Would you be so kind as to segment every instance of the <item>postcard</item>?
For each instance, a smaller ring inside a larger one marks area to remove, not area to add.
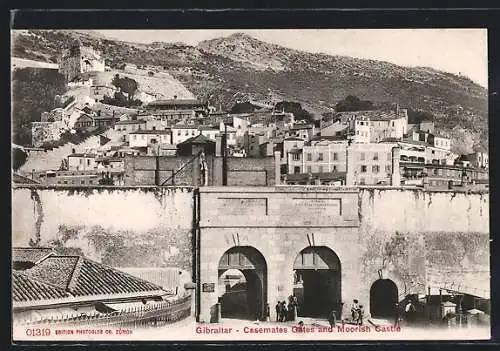
[[[298,341],[325,340],[481,340],[490,339],[490,294],[487,31],[483,29],[449,29],[67,30],[12,30],[12,306],[13,341],[206,341],[265,340]]]

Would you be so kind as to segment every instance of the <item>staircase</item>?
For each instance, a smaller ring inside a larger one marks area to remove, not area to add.
[[[27,161],[19,170],[23,172],[29,173],[33,170],[37,171],[48,170],[55,170],[59,169],[62,160],[66,158],[74,149],[76,153],[83,153],[90,149],[96,149],[99,145],[99,135],[89,137],[84,141],[77,145],[70,142],[51,150],[47,150],[44,154],[29,155]]]

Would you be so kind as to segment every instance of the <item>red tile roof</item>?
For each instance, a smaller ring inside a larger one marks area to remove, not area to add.
[[[17,271],[12,271],[12,298],[14,302],[21,302],[39,300],[45,300],[69,297],[70,295],[63,289],[27,276],[22,273]]]

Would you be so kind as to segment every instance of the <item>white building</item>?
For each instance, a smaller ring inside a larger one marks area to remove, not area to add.
[[[218,128],[211,126],[199,126],[198,129],[199,133],[208,138],[211,140],[216,141],[216,137],[220,132]]]
[[[98,156],[94,154],[88,154],[74,153],[67,156],[68,161],[68,170],[79,170],[77,171],[86,170],[94,170],[97,165],[96,160]]]
[[[338,137],[323,137],[311,141],[305,144],[303,148],[303,173],[346,172],[346,150],[348,146],[348,141]]]
[[[134,147],[140,147],[147,148],[151,144],[172,144],[172,134],[171,130],[138,130],[129,134],[129,146],[133,148]]]
[[[172,136],[172,144],[176,145],[186,140],[199,134],[198,127],[193,125],[173,125],[171,126]]]

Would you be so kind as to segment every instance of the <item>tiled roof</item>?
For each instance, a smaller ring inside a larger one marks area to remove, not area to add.
[[[14,302],[19,302],[39,300],[45,300],[69,297],[69,294],[63,289],[27,276],[17,271],[12,271],[12,298]]]
[[[158,100],[150,102],[147,106],[173,106],[192,105],[200,105],[200,106],[204,105],[204,103],[197,100],[191,99],[171,99],[167,100]]]
[[[198,125],[198,130],[219,130],[219,127],[210,126],[204,125],[200,125],[199,127]]]
[[[143,134],[160,135],[169,135],[171,134],[171,130],[169,129],[165,129],[163,130],[139,130],[132,132],[128,133],[131,134]]]
[[[197,126],[191,125],[173,125],[169,128],[174,129],[193,129],[197,130],[198,128]]]
[[[179,145],[184,144],[205,144],[210,143],[215,144],[215,142],[201,134],[197,134],[199,135],[190,138],[180,143],[179,144]]]
[[[12,248],[12,262],[29,262],[36,263],[49,255],[53,253],[52,248]]]
[[[125,121],[120,121],[115,124],[116,125],[122,125],[139,124],[144,124],[147,122],[143,120],[123,120]]]
[[[38,184],[40,183],[36,181],[25,176],[21,175],[17,173],[13,173],[12,177],[12,181],[15,183],[20,184]]]
[[[161,290],[161,287],[149,282],[112,268],[84,258],[80,258],[79,264],[70,285],[69,290],[73,295],[78,296],[93,295],[126,293]]]
[[[77,153],[73,153],[73,154],[68,155],[68,157],[82,157],[95,158],[98,156],[94,154]]]
[[[397,111],[391,110],[366,110],[364,111],[358,111],[340,112],[336,115],[340,116],[345,115],[351,116],[352,115],[356,117],[362,117],[367,118],[371,120],[388,120],[402,118],[404,117],[402,116],[397,117],[396,112]]]
[[[27,270],[23,271],[27,276],[49,283],[65,290],[68,288],[70,282],[79,259],[79,256],[51,256]]]
[[[51,256],[32,268],[22,271],[25,275],[36,280],[45,282],[65,290],[74,296],[110,295],[113,294],[126,294],[161,290],[161,287],[113,268],[101,264],[80,256]]]

